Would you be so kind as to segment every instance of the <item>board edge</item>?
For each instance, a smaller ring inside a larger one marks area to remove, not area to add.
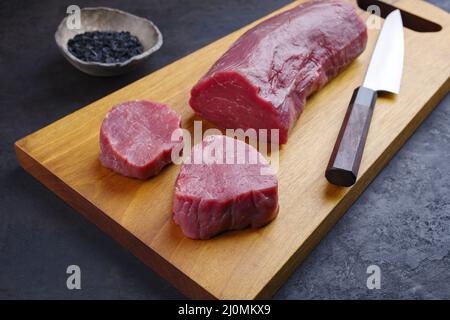
[[[194,299],[217,300],[218,298],[201,286],[194,280],[189,277],[132,234],[125,228],[115,221],[68,185],[48,169],[33,158],[22,146],[26,139],[26,137],[14,143],[15,151],[17,160],[22,168],[51,191],[53,192],[77,212],[90,222],[97,226],[98,228],[131,253],[160,276],[169,282],[175,288],[187,297]]]
[[[362,195],[365,190],[375,179],[382,171],[385,166],[391,161],[420,126],[428,117],[439,103],[450,92],[450,76],[409,122],[405,127],[367,170],[365,174],[361,176],[352,188],[352,192],[347,193],[330,213],[317,227],[308,237],[307,239],[295,252],[257,295],[255,299],[260,300],[269,298],[274,295],[287,280],[293,272],[312,251],[325,237],[337,222],[342,218],[357,199]]]

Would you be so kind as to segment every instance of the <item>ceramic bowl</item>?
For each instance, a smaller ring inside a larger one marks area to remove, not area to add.
[[[96,8],[85,8],[81,9],[81,28],[73,30],[67,27],[67,17],[61,22],[55,34],[55,39],[58,47],[66,59],[74,66],[81,71],[94,76],[113,76],[125,73],[135,68],[151,56],[151,54],[159,50],[163,43],[163,38],[161,33],[155,24],[148,20],[119,10],[103,7]],[[86,62],[79,59],[69,52],[68,47],[68,41],[77,35],[89,31],[117,31],[115,32],[127,31],[138,38],[144,47],[144,52],[125,61],[120,63],[108,63]]]

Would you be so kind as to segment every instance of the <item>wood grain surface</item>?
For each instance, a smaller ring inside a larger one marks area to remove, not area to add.
[[[246,299],[268,298],[274,293],[293,270],[351,205],[449,90],[450,58],[450,15],[420,0],[402,0],[395,3],[398,7],[435,21],[444,27],[439,33],[420,33],[405,29],[406,59],[401,95],[395,97],[378,99],[361,165],[359,179],[352,188],[340,188],[330,185],[325,178],[324,173],[353,91],[362,81],[379,31],[370,29],[368,49],[345,72],[308,100],[306,110],[291,133],[289,141],[280,151],[279,187],[280,199],[280,215],[275,221],[264,229],[227,233],[209,241],[195,241],[185,238],[172,220],[172,200],[174,183],[180,168],[175,165],[168,167],[157,178],[144,182],[122,177],[102,167],[99,162],[99,128],[106,113],[113,105],[127,100],[146,99],[168,104],[182,116],[184,128],[191,128],[195,118],[188,104],[190,90],[195,83],[219,57],[250,25],[238,31],[32,134],[16,143],[16,151],[19,162],[24,168],[91,221],[191,298]],[[366,19],[369,14],[359,11]],[[292,7],[298,3],[294,3],[281,10]]]

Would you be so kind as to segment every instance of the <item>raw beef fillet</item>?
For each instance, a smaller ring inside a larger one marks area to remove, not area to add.
[[[257,228],[264,226],[276,218],[278,211],[278,182],[274,172],[265,159],[257,150],[245,143],[225,136],[209,136],[201,143],[194,147],[182,167],[176,182],[173,209],[175,222],[179,225],[186,236],[193,239],[208,239],[225,231],[243,229],[248,227]]]
[[[171,141],[171,134],[180,127],[180,117],[167,106],[147,101],[131,101],[115,106],[106,116],[101,128],[100,137],[100,143],[101,151],[100,160],[103,165],[125,176],[141,179],[146,179],[158,174],[162,168],[171,162],[171,155],[172,149],[179,146],[183,141]]]
[[[265,21],[245,33],[216,63],[191,91],[190,105],[196,113],[217,126],[227,129],[279,129],[280,143],[286,143],[289,131],[293,126],[303,110],[307,97],[321,88],[363,52],[367,43],[367,32],[366,25],[357,14],[352,4],[340,1],[326,0],[307,2]]]

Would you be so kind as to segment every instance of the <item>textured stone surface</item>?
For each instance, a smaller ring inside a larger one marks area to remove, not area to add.
[[[316,299],[320,298],[347,299],[359,298],[420,299],[450,298],[450,113],[450,94],[432,114],[339,222],[278,293],[276,299]],[[373,264],[378,265],[381,269],[381,290],[368,290],[366,286],[367,267]]]
[[[17,1],[0,2],[0,69],[2,73],[0,82],[0,298],[52,298],[135,299],[184,298],[177,291],[82,217],[18,166],[13,149],[14,141],[141,77],[286,4],[289,0],[262,1],[258,0],[169,0],[141,0],[124,3],[119,1],[76,1],[81,7],[104,5],[121,9],[150,18],[160,27],[165,37],[165,45],[142,69],[125,76],[107,79],[95,78],[82,74],[67,63],[54,45],[53,34],[71,2],[51,0],[43,2]],[[447,97],[337,225],[297,270],[276,295],[277,299],[315,298],[450,298],[450,96]],[[66,266],[76,264],[82,268],[82,291],[66,290]],[[366,287],[366,269],[371,263],[380,266],[382,273],[382,289],[369,292]],[[433,0],[432,2],[450,11],[448,0]]]

